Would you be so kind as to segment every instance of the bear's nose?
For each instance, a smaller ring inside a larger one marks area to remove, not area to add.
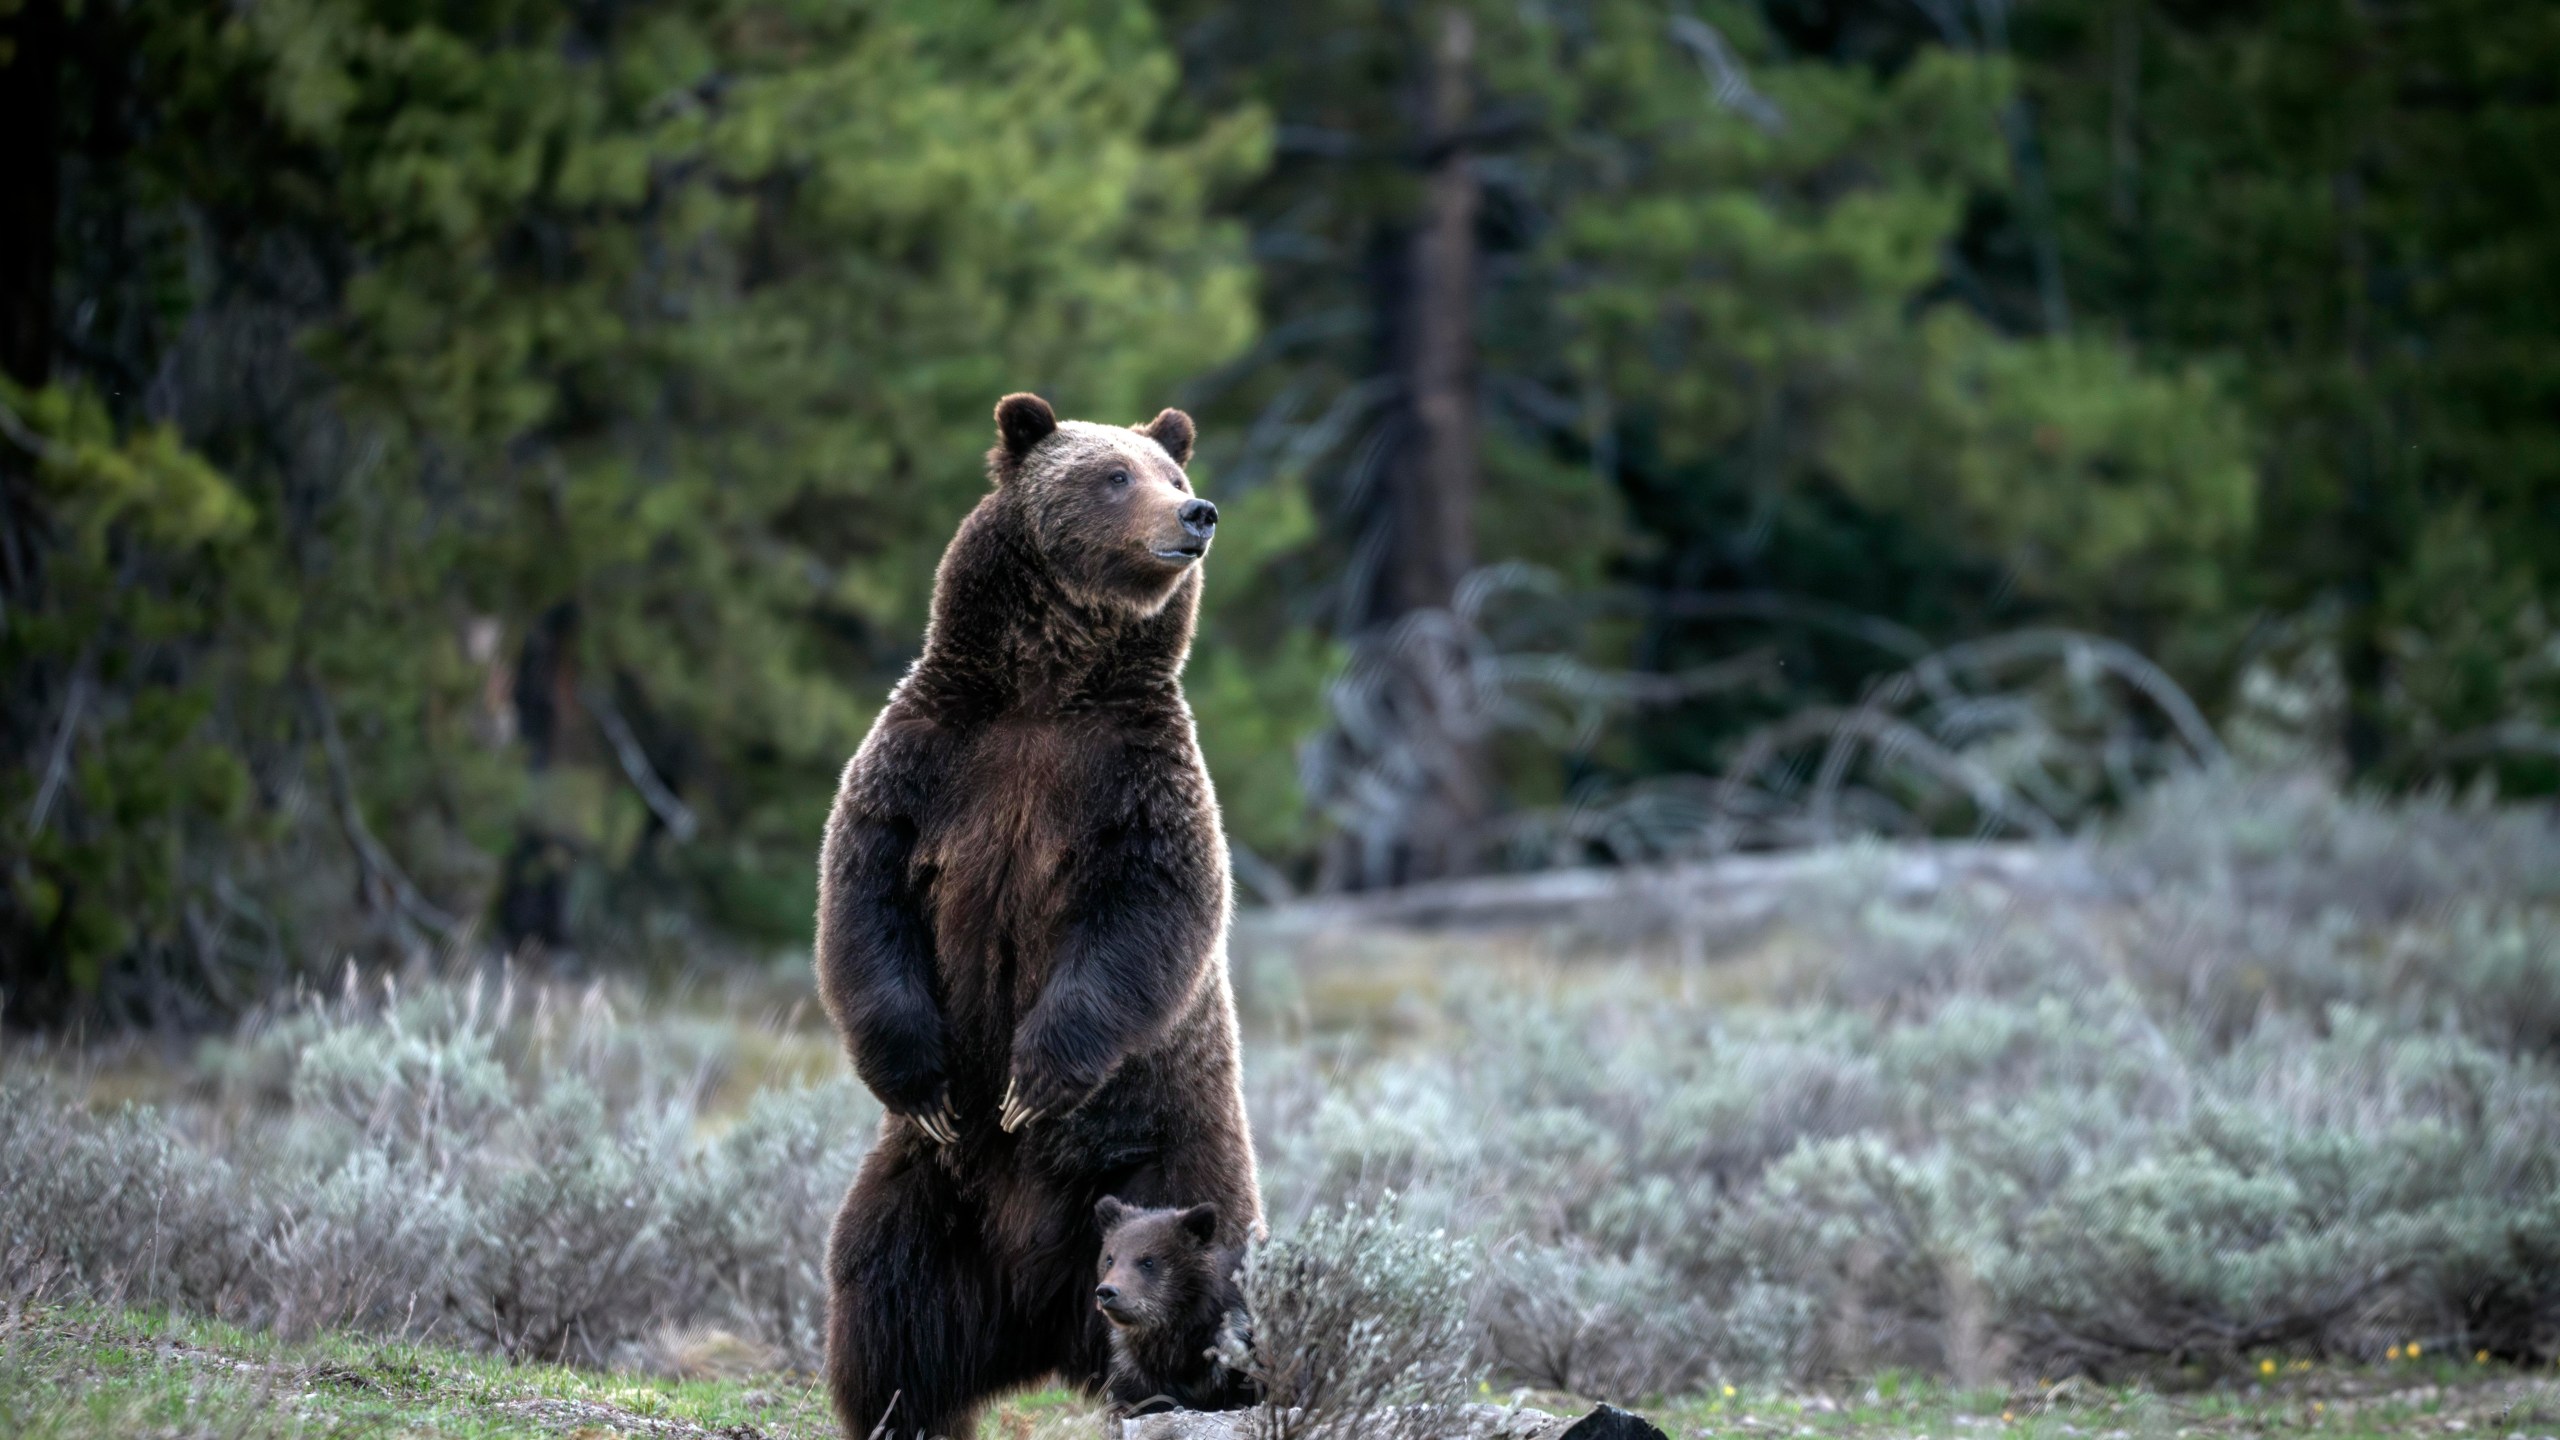
[[[1218,520],[1217,506],[1205,500],[1195,499],[1183,505],[1178,512],[1178,516],[1185,530],[1193,536],[1203,539],[1210,538]]]
[[[1096,1287],[1095,1295],[1098,1302],[1108,1304],[1117,1300],[1120,1293],[1116,1287],[1109,1284],[1103,1284]]]

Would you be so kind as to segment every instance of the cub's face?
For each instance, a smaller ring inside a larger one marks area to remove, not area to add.
[[[995,460],[1000,483],[1016,493],[1044,559],[1086,598],[1152,614],[1166,603],[1184,576],[1205,558],[1217,523],[1217,507],[1192,493],[1184,467],[1192,449],[1193,423],[1181,411],[1167,410],[1145,426],[1131,428],[1078,421],[1059,422],[1038,397],[1016,394],[997,407],[1001,441]]]
[[[1103,1236],[1095,1295],[1097,1308],[1115,1328],[1147,1329],[1177,1315],[1214,1280],[1212,1246],[1219,1218],[1215,1205],[1206,1204],[1185,1208],[1142,1209],[1105,1197],[1095,1211]]]

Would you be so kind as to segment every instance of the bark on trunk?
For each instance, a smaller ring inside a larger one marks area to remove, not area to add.
[[[559,955],[574,950],[570,911],[570,882],[579,856],[573,838],[556,833],[538,806],[519,821],[517,838],[505,863],[496,913],[502,939],[511,953]],[[524,638],[512,691],[517,730],[539,789],[541,774],[563,759],[570,721],[577,707],[575,653],[578,613],[574,603],[553,606]]]
[[[1399,612],[1446,606],[1474,560],[1474,506],[1478,472],[1474,396],[1476,230],[1480,193],[1465,135],[1471,119],[1470,68],[1474,39],[1471,19],[1462,10],[1444,10],[1431,64],[1429,163],[1425,217],[1413,243],[1413,317],[1410,385],[1419,441],[1399,495],[1397,568],[1392,583]]]
[[[19,385],[35,388],[48,380],[53,349],[52,290],[59,189],[58,95],[65,34],[60,0],[23,0],[0,14],[0,151],[0,372]],[[68,875],[47,874],[62,890],[51,916],[43,921],[20,904],[17,886],[0,887],[0,1024],[44,1026],[65,1019],[81,999],[64,966],[69,925],[76,911],[77,881]],[[85,673],[56,661],[11,676],[0,706],[0,753],[32,778],[43,773],[32,822],[27,811],[6,816],[7,825],[39,829],[69,760],[84,694]],[[34,482],[36,459],[17,441],[0,437],[0,605],[22,614],[39,583],[42,512]],[[26,864],[31,842],[14,833],[0,847],[0,863]]]
[[[0,85],[0,170],[0,369],[20,385],[40,387],[48,376],[53,345],[52,294],[59,187],[58,156],[60,71],[64,42],[62,0],[23,0],[12,12],[0,12]]]
[[[1474,40],[1472,17],[1454,7],[1441,11],[1426,74],[1425,197],[1421,221],[1409,243],[1406,381],[1414,429],[1396,485],[1390,570],[1384,590],[1394,616],[1448,607],[1475,561],[1474,516],[1479,472],[1475,387],[1478,184],[1466,135],[1473,117],[1470,77]],[[1408,743],[1417,747],[1432,788],[1408,812],[1395,879],[1407,881],[1459,873],[1471,867],[1472,837],[1489,811],[1486,746],[1464,677],[1435,673],[1451,660],[1442,646],[1407,652],[1406,663],[1435,672],[1408,676]]]

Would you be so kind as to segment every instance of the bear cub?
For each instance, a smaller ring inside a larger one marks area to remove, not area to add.
[[[1121,1418],[1162,1407],[1207,1411],[1247,1408],[1261,1397],[1249,1377],[1217,1359],[1221,1342],[1244,1334],[1243,1296],[1236,1276],[1242,1253],[1236,1248],[1215,1245],[1220,1213],[1214,1204],[1158,1209],[1139,1208],[1107,1196],[1095,1207],[1102,1238],[1095,1306],[1109,1323],[1111,1360],[1105,1389],[1113,1417]]]

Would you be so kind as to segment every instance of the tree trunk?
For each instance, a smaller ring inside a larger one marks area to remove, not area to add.
[[[1474,393],[1476,226],[1481,196],[1465,137],[1472,113],[1468,71],[1474,46],[1471,17],[1454,8],[1443,11],[1429,76],[1430,135],[1425,151],[1429,169],[1424,220],[1413,240],[1411,349],[1408,383],[1418,434],[1398,495],[1396,562],[1390,586],[1398,612],[1447,606],[1474,560],[1473,513],[1478,474]]]
[[[2332,193],[2337,222],[2343,300],[2342,339],[2359,390],[2371,400],[2341,458],[2345,469],[2345,503],[2338,521],[2354,565],[2339,590],[2345,602],[2340,635],[2341,671],[2346,690],[2340,745],[2349,773],[2360,780],[2373,775],[2387,760],[2391,739],[2383,707],[2389,664],[2383,647],[2381,603],[2384,569],[2397,558],[2382,510],[2385,469],[2392,461],[2389,403],[2375,388],[2371,301],[2374,284],[2372,258],[2366,239],[2365,145],[2359,145],[2354,160],[2332,175]]]
[[[52,294],[59,187],[58,156],[60,71],[64,45],[62,0],[22,0],[13,10],[0,11],[0,107],[0,191],[0,369],[22,386],[42,386],[49,373],[53,345]]]
[[[519,820],[517,838],[504,865],[496,915],[503,942],[511,953],[559,956],[574,950],[570,911],[570,882],[579,856],[575,838],[558,833],[552,817],[539,801]],[[525,636],[511,689],[516,725],[538,796],[545,773],[565,758],[569,726],[578,706],[575,655],[579,614],[573,602],[551,606]]]
[[[0,163],[0,372],[19,385],[38,388],[49,378],[53,347],[53,278],[59,190],[59,77],[65,46],[61,0],[24,0],[0,13]],[[64,1018],[80,998],[64,966],[68,926],[75,910],[75,879],[48,874],[63,890],[48,921],[21,907],[19,887],[0,883],[0,1022],[15,1026],[51,1024]],[[58,662],[12,675],[0,705],[0,761],[29,775],[60,774],[79,714],[80,681]],[[34,486],[36,459],[14,440],[0,438],[0,605],[22,616],[39,582],[38,538],[44,519]],[[28,863],[31,838],[21,839],[29,816],[20,811],[4,818],[13,831],[0,846],[0,863],[13,868]]]
[[[1481,195],[1469,150],[1473,24],[1463,9],[1443,9],[1425,73],[1424,210],[1409,243],[1402,356],[1412,429],[1395,476],[1389,568],[1382,588],[1392,617],[1448,608],[1475,560],[1474,511],[1479,472],[1475,396],[1476,228]],[[1404,737],[1426,789],[1411,796],[1390,878],[1410,882],[1470,869],[1474,836],[1489,810],[1483,699],[1446,645],[1424,644],[1402,652]]]
[[[66,39],[60,0],[22,0],[14,11],[0,10],[0,132],[0,252],[0,374],[31,390],[48,382],[53,349],[53,280],[59,205],[59,86]],[[0,603],[23,607],[35,584],[35,535],[42,519],[33,483],[34,458],[14,442],[0,442]]]

